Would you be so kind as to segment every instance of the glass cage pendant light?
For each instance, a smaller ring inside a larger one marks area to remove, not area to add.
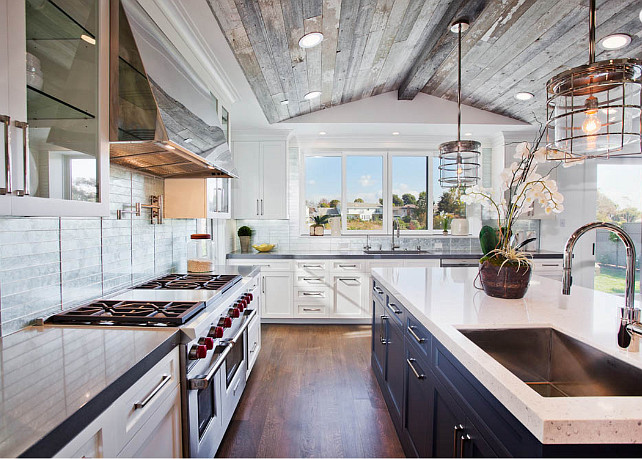
[[[464,20],[458,20],[451,25],[450,31],[458,34],[458,94],[457,103],[458,107],[457,134],[457,140],[443,143],[439,146],[439,169],[440,173],[439,182],[442,188],[455,188],[472,186],[478,183],[479,177],[479,159],[481,146],[480,142],[472,140],[461,140],[461,35],[469,26],[468,22]]]
[[[596,0],[590,0],[589,27],[589,63],[563,72],[550,79],[547,84],[547,159],[567,162],[580,161],[586,159],[638,155],[642,154],[642,126],[640,116],[642,101],[642,61],[635,59],[617,59],[595,62]]]

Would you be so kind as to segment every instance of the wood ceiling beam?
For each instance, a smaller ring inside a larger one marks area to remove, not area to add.
[[[432,32],[427,38],[424,44],[421,53],[400,85],[398,91],[398,99],[403,100],[412,100],[424,88],[436,69],[450,53],[457,42],[457,35],[450,32],[449,27],[452,22],[457,19],[466,19],[470,22],[475,20],[486,4],[486,0],[452,0],[441,18],[436,24]]]

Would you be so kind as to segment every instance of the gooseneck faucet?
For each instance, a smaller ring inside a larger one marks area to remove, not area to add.
[[[400,239],[400,226],[399,222],[397,218],[393,218],[392,227],[392,243],[391,249],[394,250],[401,247],[399,246],[400,245],[395,243],[395,229],[397,233],[397,241],[401,240]]]
[[[573,232],[567,241],[564,252],[563,267],[563,282],[562,295],[570,295],[572,280],[572,256],[574,247],[579,238],[587,232],[593,229],[605,229],[613,233],[622,241],[625,246],[626,252],[626,269],[625,306],[621,308],[620,325],[620,329],[618,335],[618,343],[621,347],[625,348],[629,347],[631,340],[631,333],[642,335],[642,326],[640,323],[640,309],[634,307],[635,285],[635,275],[636,253],[634,242],[626,231],[614,224],[603,222],[594,222],[582,226]]]

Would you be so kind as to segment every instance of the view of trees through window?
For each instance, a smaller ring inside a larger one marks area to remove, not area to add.
[[[426,156],[392,156],[392,216],[397,219],[402,230],[427,230],[427,210],[428,171],[430,158]]]
[[[448,224],[453,218],[466,218],[466,208],[465,204],[461,202],[460,197],[464,190],[457,188],[442,188],[439,183],[439,161],[433,161],[433,166],[432,170],[434,179],[432,184],[433,194],[433,230],[444,229],[444,223]]]
[[[346,157],[346,216],[347,222],[346,229],[352,231],[383,230],[383,156],[371,156],[351,155]]]

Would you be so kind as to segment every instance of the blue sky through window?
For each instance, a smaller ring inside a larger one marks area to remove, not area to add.
[[[346,194],[346,198],[348,202],[354,202],[355,199],[361,198],[366,203],[379,203],[379,199],[383,197],[383,188],[382,184],[383,168],[383,158],[380,156],[348,156],[346,159],[346,183],[347,187]]]
[[[334,199],[341,200],[341,156],[329,156],[315,157],[311,156],[305,158],[305,197],[306,201],[315,205],[322,199],[326,199],[329,202]]]
[[[394,156],[392,160],[392,193],[402,197],[403,194],[409,193],[418,198],[421,191],[426,191],[426,174],[427,170],[426,165],[427,158],[422,156]]]

